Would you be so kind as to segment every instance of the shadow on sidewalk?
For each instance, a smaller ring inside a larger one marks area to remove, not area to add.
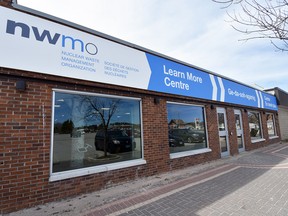
[[[209,215],[213,213],[216,215],[228,215],[236,212],[240,215],[246,214],[261,215],[271,215],[271,213],[267,214],[268,210],[278,211],[285,204],[280,202],[283,197],[281,194],[281,188],[283,188],[283,182],[288,182],[288,143],[273,145],[259,149],[250,152],[246,152],[236,157],[228,159],[223,163],[236,166],[228,172],[218,173],[216,177],[199,182],[183,189],[179,188],[179,191],[160,198],[148,203],[143,200],[143,206],[140,201],[133,207],[127,208],[121,207],[121,202],[116,203],[106,206],[106,211],[95,211],[87,215],[108,215],[112,212],[116,215],[126,216],[132,215]],[[117,212],[120,208],[124,208],[124,210]],[[111,210],[115,205],[117,209]]]
[[[153,176],[125,183],[102,190],[60,201],[38,206],[20,211],[7,214],[7,216],[34,216],[38,215],[53,216],[61,216],[88,215],[94,216],[109,215],[113,216],[120,215],[124,216],[169,215],[173,216],[202,215],[228,215],[236,212],[236,215],[277,215],[272,210],[274,205],[276,211],[282,209],[287,209],[287,214],[283,213],[282,215],[288,215],[288,211],[287,206],[283,208],[288,198],[288,168],[288,143],[270,145],[263,148],[243,153],[237,156],[222,159],[167,173],[157,176]],[[211,178],[205,178],[204,173],[216,170]],[[193,179],[198,179],[200,175],[204,177],[192,184],[186,180]],[[168,190],[172,184],[179,186],[175,191]],[[156,192],[166,188],[161,196]],[[221,167],[230,167],[226,173]],[[270,207],[271,213],[267,214],[268,210],[264,206]]]

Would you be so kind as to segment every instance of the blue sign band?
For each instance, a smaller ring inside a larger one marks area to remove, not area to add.
[[[272,95],[252,88],[208,73],[200,70],[177,63],[151,54],[145,53],[150,67],[151,73],[150,81],[148,86],[148,90],[181,95],[186,96],[210,100],[247,106],[272,110],[278,110],[276,98]]]

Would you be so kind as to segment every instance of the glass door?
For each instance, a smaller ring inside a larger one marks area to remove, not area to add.
[[[221,153],[221,157],[229,156],[229,147],[228,132],[227,125],[226,112],[224,108],[217,108],[218,126],[219,135],[220,145]]]
[[[240,110],[234,110],[235,120],[237,135],[238,151],[241,152],[245,150],[244,144],[243,133],[242,119],[241,112]]]

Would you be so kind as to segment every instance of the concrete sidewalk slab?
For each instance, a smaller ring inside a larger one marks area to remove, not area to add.
[[[235,157],[230,157],[161,175],[129,182],[103,190],[64,200],[8,214],[9,216],[60,215],[68,216],[73,215],[97,216],[104,215],[182,215],[275,215],[288,215],[288,209],[286,200],[288,200],[288,143],[272,145],[252,151],[243,153]]]

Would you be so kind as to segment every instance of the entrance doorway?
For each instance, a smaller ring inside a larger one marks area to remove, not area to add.
[[[235,120],[237,135],[238,151],[241,152],[243,152],[245,150],[243,134],[243,128],[241,112],[240,110],[234,110],[235,118]]]
[[[229,156],[229,151],[230,153],[229,146],[228,131],[227,127],[227,123],[226,112],[224,108],[217,108],[218,126],[219,135],[220,145],[221,153],[221,157],[224,157]]]

